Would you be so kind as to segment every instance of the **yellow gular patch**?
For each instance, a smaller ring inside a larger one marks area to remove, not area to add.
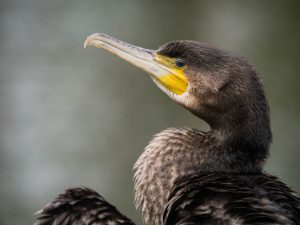
[[[188,85],[187,82],[186,78],[181,70],[180,72],[179,72],[175,74],[169,74],[159,77],[159,82],[167,88],[167,89],[176,94],[179,95],[183,94],[186,90]]]
[[[162,85],[170,91],[178,95],[179,95],[183,94],[186,90],[188,85],[188,81],[185,75],[184,74],[184,70],[185,70],[187,66],[185,65],[184,67],[180,68],[176,66],[176,58],[171,58],[163,56],[156,54],[155,57],[155,61],[159,62],[161,64],[165,67],[171,72],[154,78],[159,81]]]

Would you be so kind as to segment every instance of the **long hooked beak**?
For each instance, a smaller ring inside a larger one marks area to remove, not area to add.
[[[105,34],[101,33],[96,33],[87,37],[84,44],[84,48],[88,46],[93,46],[98,48],[102,48],[112,53],[134,65],[144,70],[150,74],[153,79],[159,86],[161,85],[168,90],[176,94],[181,94],[185,92],[187,88],[187,81],[185,77],[181,71],[176,70],[164,56],[158,55],[156,51],[142,48],[124,42]]]

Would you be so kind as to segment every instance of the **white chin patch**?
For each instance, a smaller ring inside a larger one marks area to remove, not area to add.
[[[192,102],[191,101],[192,99],[189,93],[189,84],[186,90],[183,94],[179,95],[174,93],[169,90],[164,86],[156,79],[150,75],[150,76],[156,85],[165,93],[172,99],[177,102],[188,107]]]

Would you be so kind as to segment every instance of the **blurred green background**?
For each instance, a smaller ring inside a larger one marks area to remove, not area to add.
[[[0,224],[32,224],[34,220],[32,214],[66,188],[72,186],[84,185],[93,188],[135,221],[140,223],[140,215],[134,210],[133,197],[132,166],[153,134],[167,127],[189,126],[201,129],[208,129],[207,125],[177,105],[158,89],[144,72],[105,52],[94,48],[83,49],[83,43],[87,35],[96,32],[103,32],[137,45],[154,49],[165,42],[176,39],[190,39],[210,43],[248,57],[263,75],[270,103],[274,138],[270,158],[265,169],[281,177],[288,185],[300,191],[299,155],[300,135],[299,72],[300,34],[299,24],[300,18],[299,1],[260,0],[236,1],[221,0],[209,1],[151,1],[131,0],[123,1],[75,0],[71,1],[55,0],[10,0],[0,1]]]

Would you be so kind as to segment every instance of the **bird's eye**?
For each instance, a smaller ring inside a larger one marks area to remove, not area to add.
[[[175,64],[176,62],[176,66],[179,67],[184,67],[186,63],[185,62],[183,59],[177,58]]]

